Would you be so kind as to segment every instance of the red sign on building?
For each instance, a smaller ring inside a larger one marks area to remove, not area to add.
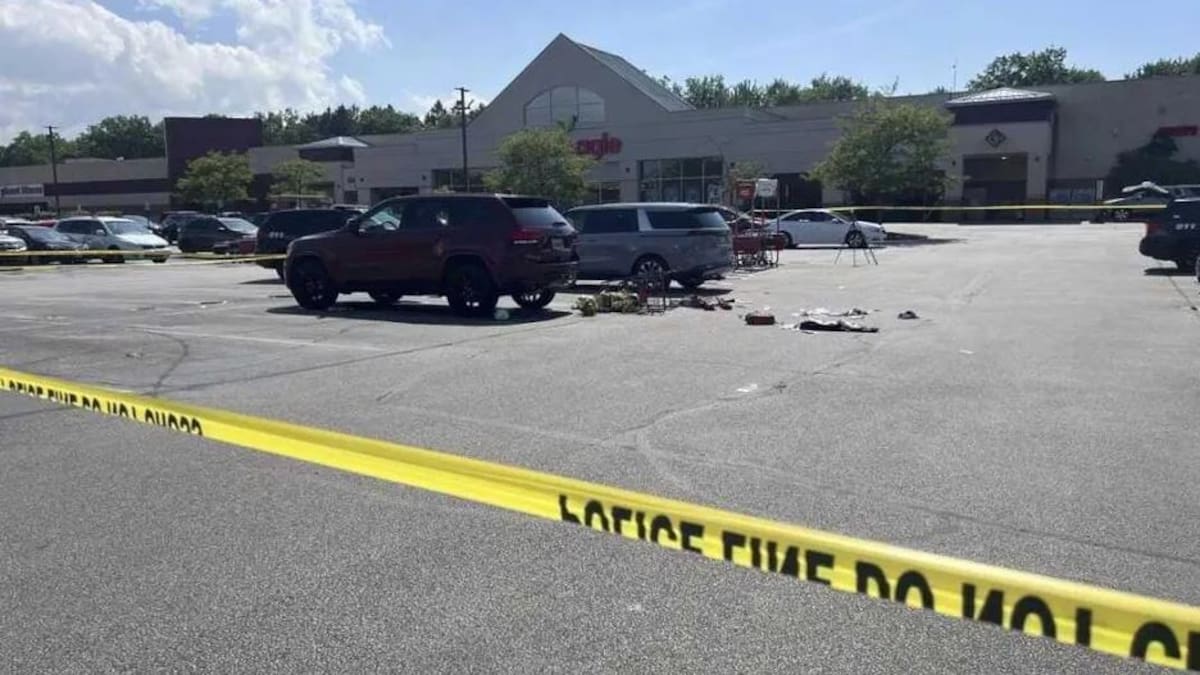
[[[581,154],[586,154],[598,159],[602,158],[606,155],[618,154],[622,148],[622,142],[618,137],[611,136],[606,132],[597,138],[590,138],[580,139],[576,141],[576,151]]]

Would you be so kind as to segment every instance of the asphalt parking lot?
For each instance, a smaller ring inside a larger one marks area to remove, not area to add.
[[[1138,225],[911,227],[941,242],[882,249],[877,266],[833,264],[833,250],[787,251],[781,267],[712,283],[707,294],[737,299],[733,312],[675,308],[664,314],[580,317],[564,293],[543,313],[514,312],[507,321],[458,319],[440,299],[418,299],[387,310],[350,295],[327,314],[300,311],[271,271],[247,265],[128,264],[0,273],[0,363],[7,367],[485,458],[923,550],[1200,605],[1200,425],[1196,425],[1200,286],[1137,255]],[[1118,672],[1145,666],[1042,640],[678,554],[385,483],[0,393],[0,627],[3,670],[142,670],[727,671]],[[765,306],[786,323],[805,308],[866,308],[877,334],[818,334],[744,325],[737,315]],[[911,308],[921,318],[904,322],[895,315]]]

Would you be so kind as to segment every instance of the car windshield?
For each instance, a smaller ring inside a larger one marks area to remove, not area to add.
[[[224,217],[218,219],[222,224],[230,230],[236,232],[246,234],[255,234],[258,228],[248,221],[240,218]]]
[[[130,220],[123,219],[105,220],[105,225],[110,232],[115,235],[147,234],[151,233],[145,226]]]

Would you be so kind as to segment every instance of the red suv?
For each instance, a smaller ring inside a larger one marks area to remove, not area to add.
[[[400,197],[384,201],[337,230],[299,238],[289,244],[284,279],[300,306],[320,310],[332,306],[340,293],[367,292],[378,304],[394,304],[403,294],[446,295],[451,308],[463,315],[491,314],[501,294],[509,294],[523,308],[545,308],[558,290],[573,282],[577,271],[576,232],[546,199],[505,195],[447,194]]]

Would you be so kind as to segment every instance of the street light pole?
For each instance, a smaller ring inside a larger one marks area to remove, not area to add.
[[[459,106],[462,149],[462,167],[464,182],[464,188],[466,192],[470,192],[470,178],[468,168],[467,133],[467,112],[465,95],[469,90],[463,87],[457,87],[456,89],[460,94]]]
[[[54,132],[56,127],[48,124],[48,135],[54,193],[55,210],[56,216],[61,214],[61,210],[60,197],[58,183],[57,164],[55,140],[55,136]]]

